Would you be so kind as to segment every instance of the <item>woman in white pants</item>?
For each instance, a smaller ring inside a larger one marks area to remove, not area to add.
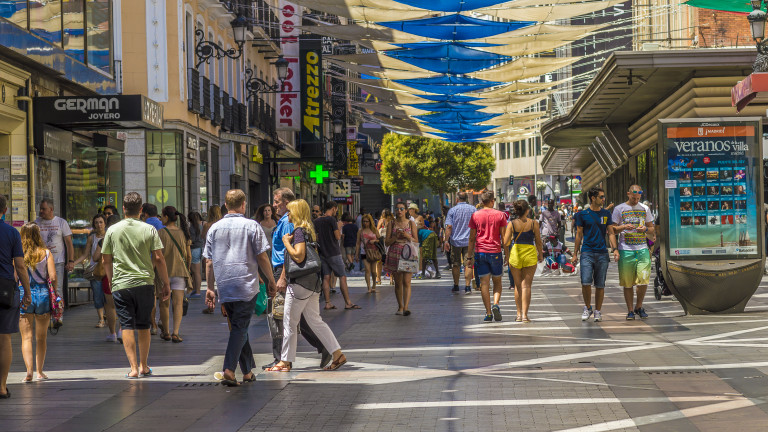
[[[310,327],[322,344],[334,356],[331,363],[324,370],[336,370],[347,362],[338,342],[330,329],[320,316],[319,309],[319,291],[320,281],[319,274],[312,274],[299,278],[289,280],[284,308],[284,332],[281,359],[277,364],[266,371],[285,372],[290,371],[296,355],[297,337],[297,330],[302,313]],[[289,221],[295,226],[294,233],[284,235],[282,240],[286,248],[286,260],[291,259],[299,263],[304,262],[306,255],[307,241],[311,242],[316,239],[316,234],[310,218],[310,209],[306,201],[300,199],[290,202],[287,206],[289,213]]]

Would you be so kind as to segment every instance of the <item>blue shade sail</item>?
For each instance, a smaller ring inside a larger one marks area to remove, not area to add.
[[[431,133],[431,134],[439,137],[446,141],[455,142],[465,142],[478,141],[495,135],[497,134],[491,133],[473,133],[463,134],[441,133]]]
[[[390,28],[425,37],[446,40],[463,40],[490,37],[536,24],[534,21],[522,21],[500,22],[469,17],[458,14],[451,14],[446,16],[404,21],[377,22],[377,24]]]
[[[467,77],[442,75],[435,77],[412,79],[395,80],[397,83],[419,90],[437,94],[450,95],[479,90],[500,85],[504,83]]]
[[[400,3],[415,7],[434,11],[449,12],[454,12],[469,11],[492,6],[507,2],[508,0],[394,0]]]
[[[414,118],[438,128],[437,124],[444,123],[454,124],[469,123],[478,123],[490,120],[502,114],[499,113],[488,113],[477,111],[449,112],[440,112],[432,114],[414,116]]]
[[[483,133],[491,130],[498,127],[491,125],[479,125],[465,124],[453,125],[449,126],[442,124],[436,125],[426,124],[434,128],[442,131],[446,133],[457,134],[472,134]]]
[[[511,57],[478,50],[454,43],[435,43],[416,48],[385,51],[384,54],[429,71],[440,73],[465,74],[489,68],[511,60]]]
[[[457,95],[419,95],[418,97],[423,99],[432,101],[437,102],[454,102],[458,103],[465,102],[470,102],[480,100],[481,98],[465,96]]]
[[[476,111],[482,108],[481,106],[457,102],[446,101],[442,102],[432,103],[415,104],[407,105],[422,110],[433,112],[461,112]],[[419,97],[425,97],[420,95]]]
[[[426,42],[405,43],[401,44],[391,44],[402,48],[415,49],[450,43],[470,48],[484,48],[491,47],[502,46],[502,44],[485,43],[467,42],[436,42],[428,41]]]

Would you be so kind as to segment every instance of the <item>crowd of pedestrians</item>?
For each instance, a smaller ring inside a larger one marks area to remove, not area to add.
[[[0,283],[13,285],[12,307],[0,310],[0,398],[11,397],[5,384],[10,366],[10,335],[20,331],[26,374],[24,382],[47,379],[44,370],[47,332],[53,308],[50,295],[59,296],[68,273],[81,263],[92,292],[98,328],[108,328],[107,341],[123,343],[129,366],[126,379],[152,376],[148,356],[152,334],[172,343],[183,343],[182,324],[189,298],[200,298],[203,279],[206,284],[204,313],[213,314],[219,308],[230,330],[220,380],[228,387],[255,380],[253,353],[247,333],[260,293],[269,300],[266,309],[275,360],[261,368],[274,373],[292,370],[299,333],[321,354],[320,368],[334,371],[348,362],[336,338],[321,316],[321,310],[337,309],[330,296],[339,286],[346,310],[361,309],[350,298],[347,276],[357,266],[364,271],[367,293],[375,294],[386,277],[394,287],[398,316],[411,316],[411,279],[441,278],[438,251],[445,253],[453,281],[452,293],[458,295],[463,272],[464,294],[479,290],[485,310],[483,322],[502,321],[501,301],[505,266],[513,292],[517,322],[529,323],[533,278],[547,256],[547,265],[579,266],[584,306],[581,320],[601,321],[610,247],[617,263],[627,305],[627,319],[646,318],[643,301],[650,274],[650,258],[646,240],[655,238],[652,213],[640,200],[643,190],[636,184],[629,189],[627,201],[611,211],[604,207],[605,193],[600,187],[588,190],[586,208],[557,209],[552,199],[539,209],[536,197],[515,201],[509,209],[499,203],[491,190],[480,193],[478,206],[469,205],[467,192],[457,192],[455,205],[437,216],[421,212],[418,205],[401,202],[374,215],[361,210],[357,217],[340,212],[334,201],[311,205],[287,188],[275,189],[272,202],[260,205],[251,219],[246,216],[246,195],[238,189],[227,191],[224,206],[210,206],[205,217],[194,211],[186,216],[170,205],[159,210],[136,193],[125,194],[121,211],[109,205],[91,218],[91,229],[81,255],[75,258],[71,231],[65,220],[54,215],[53,202],[44,198],[39,205],[39,218],[17,230],[0,222]],[[575,246],[571,252],[559,240],[571,220]],[[0,195],[0,214],[8,210],[5,198]],[[239,364],[241,381],[234,375]],[[570,264],[563,259],[570,252]]]

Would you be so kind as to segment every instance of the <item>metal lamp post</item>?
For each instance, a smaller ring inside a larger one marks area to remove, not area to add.
[[[246,78],[245,85],[248,100],[255,98],[258,93],[279,93],[283,83],[287,77],[289,62],[280,55],[273,65],[277,67],[277,74],[279,81],[276,85],[271,85],[262,79],[254,76],[254,71],[249,68],[244,69]]]
[[[765,26],[767,15],[762,9],[763,0],[751,0],[753,11],[749,14],[747,18],[750,24],[752,37],[756,44],[758,55],[753,66],[754,72],[768,72],[768,42],[765,38]]]
[[[247,19],[242,16],[238,16],[229,24],[232,26],[234,38],[238,49],[233,48],[225,49],[213,41],[209,41],[205,40],[205,33],[203,29],[197,29],[195,32],[197,43],[195,49],[195,53],[198,60],[195,66],[196,70],[203,63],[207,63],[212,57],[218,59],[225,57],[236,59],[242,56],[244,45],[249,24]]]

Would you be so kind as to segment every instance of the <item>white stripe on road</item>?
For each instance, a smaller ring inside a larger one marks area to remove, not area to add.
[[[555,399],[519,399],[485,400],[441,401],[421,401],[378,403],[368,403],[355,405],[353,408],[363,410],[386,409],[440,408],[453,407],[477,407],[500,406],[534,406],[557,405],[580,405],[587,404],[591,405],[608,404],[649,403],[668,403],[715,402],[728,401],[728,403],[739,402],[747,402],[752,405],[751,401],[739,397],[727,396],[695,396],[691,397],[659,397],[637,398],[591,398]]]

